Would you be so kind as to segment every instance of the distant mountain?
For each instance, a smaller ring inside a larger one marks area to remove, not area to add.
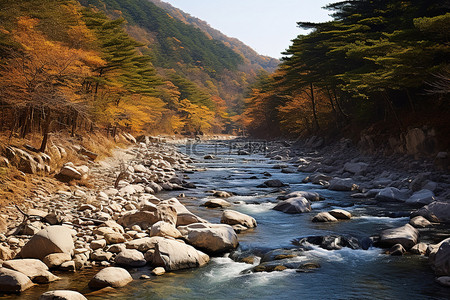
[[[235,38],[228,37],[218,30],[211,27],[208,23],[189,14],[175,7],[168,3],[158,0],[149,0],[169,13],[169,15],[183,22],[183,23],[191,25],[205,32],[210,38],[220,41],[244,57],[245,64],[250,65],[253,69],[257,70],[261,68],[269,72],[273,72],[277,67],[280,62],[279,60],[271,57],[260,55],[254,50],[239,40]]]

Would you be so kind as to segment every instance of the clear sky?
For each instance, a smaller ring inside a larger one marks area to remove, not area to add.
[[[182,10],[209,23],[212,27],[219,30],[227,36],[237,38],[261,54],[277,58],[282,57],[281,52],[288,48],[292,41],[296,36],[306,32],[297,27],[296,22],[303,21],[321,22],[331,19],[329,15],[330,12],[321,8],[329,3],[338,2],[331,0],[161,0],[169,3]]]

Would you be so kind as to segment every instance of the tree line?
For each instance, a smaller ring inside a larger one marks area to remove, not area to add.
[[[332,21],[319,23],[299,22],[301,28],[310,29],[310,33],[296,37],[287,51],[277,71],[273,74],[261,74],[258,82],[252,86],[246,100],[246,109],[240,120],[253,134],[268,135],[286,134],[305,135],[317,134],[321,132],[332,133],[351,128],[365,128],[374,124],[390,124],[391,131],[400,131],[411,125],[429,122],[430,114],[436,126],[448,127],[448,122],[444,116],[449,113],[448,96],[450,89],[450,70],[449,66],[450,52],[450,5],[448,1],[400,0],[350,0],[329,4],[324,8],[331,11]]]

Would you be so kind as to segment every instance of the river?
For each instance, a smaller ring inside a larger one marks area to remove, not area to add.
[[[280,162],[265,158],[263,154],[241,155],[232,154],[227,144],[206,143],[195,146],[195,151],[180,145],[180,150],[189,154],[198,161],[195,166],[203,171],[187,174],[189,181],[197,184],[197,189],[184,191],[187,197],[180,199],[192,212],[211,222],[219,223],[222,210],[200,207],[208,198],[206,191],[213,189],[229,191],[237,195],[227,199],[235,204],[230,208],[252,216],[258,221],[258,226],[239,235],[239,251],[262,252],[279,248],[292,248],[291,240],[304,236],[333,234],[348,235],[361,239],[380,232],[385,229],[405,225],[410,219],[406,217],[392,217],[394,212],[399,216],[409,212],[396,205],[379,205],[371,200],[351,198],[349,192],[338,192],[322,189],[316,185],[302,183],[302,179],[309,174],[299,173],[285,174],[272,166]],[[347,248],[330,251],[315,247],[302,256],[292,259],[318,262],[321,268],[308,273],[299,273],[294,270],[254,273],[245,272],[253,265],[235,262],[226,256],[213,258],[206,267],[175,272],[147,280],[139,280],[140,274],[149,274],[151,269],[147,267],[130,271],[136,280],[127,286],[112,293],[89,297],[91,299],[264,299],[449,299],[449,290],[434,283],[434,275],[428,264],[428,260],[425,256],[409,255],[397,257],[385,255],[382,249],[354,250]],[[272,209],[280,193],[277,189],[256,187],[269,178],[263,175],[264,171],[271,173],[271,179],[278,179],[289,184],[288,191],[306,190],[318,192],[325,200],[312,203],[313,212],[290,215]],[[311,223],[312,217],[320,211],[327,211],[334,208],[343,208],[354,214],[351,220],[332,223]],[[85,287],[95,270],[86,270],[68,278],[82,293],[87,291]],[[425,234],[421,241],[436,242],[442,239],[442,232],[436,230]],[[179,195],[180,191],[162,193],[157,196],[164,199]],[[217,158],[213,160],[203,160],[204,154],[215,154]],[[62,288],[64,281],[50,286]],[[27,299],[32,294],[26,292],[22,296]]]

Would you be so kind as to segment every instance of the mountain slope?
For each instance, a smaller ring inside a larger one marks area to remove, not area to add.
[[[158,0],[148,0],[167,11],[170,15],[186,24],[188,24],[200,29],[213,39],[220,41],[244,57],[245,64],[251,66],[255,70],[261,68],[269,72],[273,72],[281,61],[271,57],[260,55],[254,50],[239,40],[235,38],[228,37],[218,30],[214,29],[206,22],[190,15],[168,3]]]

